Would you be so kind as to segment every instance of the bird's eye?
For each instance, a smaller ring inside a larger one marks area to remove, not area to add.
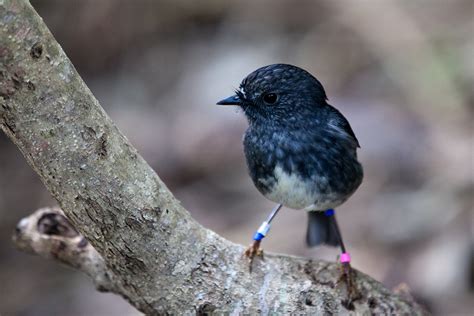
[[[274,93],[268,93],[263,96],[263,101],[267,104],[271,105],[276,103],[278,99],[278,95]]]

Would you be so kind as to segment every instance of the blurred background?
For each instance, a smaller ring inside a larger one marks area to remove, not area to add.
[[[295,64],[313,73],[325,86],[330,102],[342,111],[350,122],[361,144],[359,155],[365,169],[365,180],[354,196],[338,209],[340,225],[356,267],[392,288],[406,282],[415,297],[436,315],[469,315],[474,307],[473,179],[474,83],[474,2],[470,0],[338,1],[222,1],[214,0],[194,1],[92,0],[72,1],[34,0],[33,4],[106,111],[183,204],[200,223],[235,242],[249,244],[254,231],[264,219],[273,205],[257,192],[246,173],[241,138],[247,124],[243,115],[237,109],[215,106],[216,101],[229,96],[247,74],[260,66],[280,62]],[[38,208],[56,204],[13,144],[0,133],[0,315],[140,315],[137,311],[118,296],[96,292],[91,282],[79,273],[47,260],[21,253],[13,248],[10,237],[18,221]],[[327,248],[308,249],[305,245],[306,213],[284,209],[276,219],[270,235],[264,242],[265,250],[334,261],[339,251]]]

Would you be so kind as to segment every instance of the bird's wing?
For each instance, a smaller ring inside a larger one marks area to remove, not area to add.
[[[331,110],[331,114],[329,120],[328,125],[339,133],[344,134],[353,141],[356,146],[360,148],[360,146],[359,142],[348,121],[343,115],[342,113],[335,108],[331,106],[330,105]]]

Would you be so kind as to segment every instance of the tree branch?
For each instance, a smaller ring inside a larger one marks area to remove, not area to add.
[[[99,291],[113,291],[112,272],[108,270],[102,257],[92,246],[69,222],[61,209],[45,207],[36,211],[31,215],[22,219],[18,224],[13,239],[14,243],[20,250],[38,255],[45,258],[54,259],[83,272],[91,278]]]
[[[423,314],[423,309],[406,296],[393,293],[363,273],[357,272],[357,286],[363,295],[351,305],[344,304],[345,296],[344,287],[335,285],[339,272],[339,265],[274,254],[266,255],[265,260],[256,262],[251,275],[246,261],[242,259],[243,248],[226,240],[196,223],[117,128],[99,105],[41,19],[26,0],[0,0],[0,127],[17,146],[59,204],[73,225],[91,243],[81,250],[82,237],[73,233],[74,228],[64,224],[71,236],[60,236],[31,231],[30,237],[20,241],[24,248],[31,249],[42,255],[52,256],[89,274],[99,287],[121,295],[146,314],[211,312],[240,313],[282,313],[332,314],[354,310],[360,313]],[[35,222],[45,224],[39,212],[23,224],[34,230]],[[70,251],[58,252],[63,242]]]

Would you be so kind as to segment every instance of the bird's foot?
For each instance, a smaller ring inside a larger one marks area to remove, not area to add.
[[[342,263],[341,264],[341,273],[338,279],[337,284],[344,283],[346,287],[347,291],[347,300],[344,304],[348,306],[353,304],[351,303],[359,298],[360,298],[360,293],[357,287],[357,285],[355,279],[355,273],[352,268],[349,262],[344,262]]]
[[[254,258],[257,256],[263,259],[263,249],[260,248],[261,240],[256,240],[245,250],[244,255],[244,256],[248,258],[249,262],[249,267],[250,273],[252,270],[252,266]]]

